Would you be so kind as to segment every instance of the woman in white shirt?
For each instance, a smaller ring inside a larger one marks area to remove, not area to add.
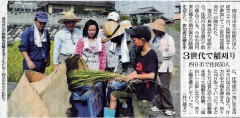
[[[162,19],[157,19],[152,23],[150,24],[150,28],[152,28],[155,35],[156,35],[151,43],[155,49],[157,49],[161,52],[163,60],[161,65],[158,69],[158,74],[160,81],[160,85],[157,86],[156,94],[158,95],[156,98],[156,106],[151,108],[152,111],[158,111],[162,110],[166,115],[173,115],[175,114],[174,109],[174,105],[173,105],[171,93],[169,89],[170,85],[171,75],[172,77],[173,65],[173,56],[175,53],[175,49],[173,37],[166,33],[165,32],[165,21]]]

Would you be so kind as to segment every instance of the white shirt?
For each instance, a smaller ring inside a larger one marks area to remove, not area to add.
[[[60,64],[58,63],[62,60],[60,60],[60,56],[61,54],[66,55],[74,54],[76,51],[76,44],[81,37],[82,39],[82,31],[80,29],[76,28],[74,30],[71,35],[71,32],[65,28],[64,28],[60,30],[55,34],[54,42],[54,46],[53,61],[54,64]]]
[[[102,45],[101,40],[100,38],[96,38],[94,42],[92,42],[87,38],[83,38],[84,43],[83,54],[83,58],[86,62],[88,65],[91,71],[92,70],[99,70],[99,54],[102,50]]]
[[[158,72],[167,72],[167,70],[168,68],[170,73],[171,72],[173,71],[173,56],[175,53],[175,45],[173,37],[166,33],[162,38],[156,40],[159,40],[155,42],[154,41],[153,45],[158,47],[158,48],[161,52],[163,57],[163,61],[161,65],[158,70]],[[158,38],[160,37],[156,37],[154,38]]]

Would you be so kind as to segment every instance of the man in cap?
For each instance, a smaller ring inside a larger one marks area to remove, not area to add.
[[[173,115],[175,114],[172,99],[171,93],[169,89],[170,85],[171,76],[173,71],[173,55],[175,54],[175,50],[174,41],[173,37],[166,33],[165,30],[165,21],[162,19],[158,19],[154,21],[154,22],[150,24],[150,28],[152,28],[155,35],[156,35],[152,41],[152,46],[159,50],[160,52],[161,54],[162,52],[163,61],[161,65],[158,69],[158,73],[159,79],[160,79],[159,84],[157,87],[156,94],[157,94],[156,101],[156,106],[151,108],[152,111],[158,111],[162,110],[166,115]]]
[[[48,30],[45,29],[46,24],[48,21],[48,14],[45,12],[37,12],[35,15],[34,24],[26,29],[22,34],[21,37],[21,42],[19,46],[19,52],[20,50],[24,58],[23,63],[23,71],[26,70],[32,70],[43,73],[45,72],[45,68],[49,66],[50,62],[50,38]]]
[[[76,15],[72,12],[65,12],[64,14],[64,18],[59,20],[58,23],[66,25],[65,26],[65,27],[56,33],[54,40],[54,49],[53,58],[54,68],[55,68],[61,63],[62,59],[64,59],[71,54],[74,54],[76,51],[76,44],[81,37],[82,39],[82,32],[80,29],[76,28],[76,24],[78,21],[79,23],[81,19],[76,17]]]
[[[149,117],[149,107],[150,103],[153,98],[154,94],[155,82],[157,76],[158,62],[157,56],[154,50],[151,49],[149,41],[150,41],[151,37],[151,33],[147,26],[138,26],[131,29],[126,29],[126,31],[131,37],[135,45],[139,50],[136,55],[134,66],[134,70],[123,79],[121,80],[124,81],[129,81],[136,80],[143,81],[137,85],[134,89],[130,89],[130,91],[124,91],[126,90],[118,91],[114,91],[111,95],[109,108],[104,108],[104,116],[109,117],[114,117],[115,115],[115,110],[117,106],[117,99],[126,99],[131,98],[133,107],[134,117]]]

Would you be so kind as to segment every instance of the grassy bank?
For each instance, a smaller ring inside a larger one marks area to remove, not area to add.
[[[171,24],[167,25],[167,29],[173,29],[179,32],[180,32],[180,23],[174,23],[176,24]]]

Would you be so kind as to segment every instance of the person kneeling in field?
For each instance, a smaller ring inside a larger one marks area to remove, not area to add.
[[[136,55],[136,57],[134,63],[134,71],[127,75],[123,80],[128,82],[134,80],[138,80],[142,81],[140,85],[137,86],[134,90],[129,92],[123,91],[115,91],[111,93],[110,102],[109,108],[105,108],[104,111],[104,117],[115,117],[115,112],[117,105],[117,99],[127,99],[131,98],[132,100],[133,110],[135,118],[136,117],[148,117],[148,111],[150,110],[150,106],[149,106],[154,95],[154,91],[156,76],[157,78],[158,61],[156,52],[150,48],[150,44],[149,42],[151,38],[151,33],[147,26],[138,26],[131,29],[126,29],[126,31],[131,37],[135,45],[139,50]]]

